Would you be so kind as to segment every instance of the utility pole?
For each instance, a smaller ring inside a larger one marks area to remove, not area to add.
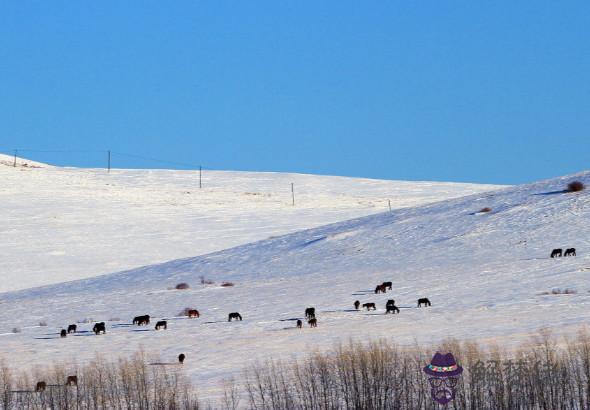
[[[295,202],[294,187],[294,183],[291,183],[292,200],[292,206],[295,206]]]
[[[202,166],[199,166],[199,187],[201,190],[202,186]]]
[[[107,151],[108,155],[108,173],[110,173],[111,167],[111,151],[109,150]]]
[[[13,167],[16,167],[17,161],[17,156],[18,150],[15,150],[14,153],[14,158]]]

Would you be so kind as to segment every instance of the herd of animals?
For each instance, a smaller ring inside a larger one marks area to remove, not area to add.
[[[551,251],[550,258],[576,256],[576,248],[567,248],[564,253],[560,247]],[[309,326],[313,328],[317,327],[317,320],[314,307],[309,307],[305,309],[305,318]],[[391,281],[386,281],[376,286],[374,294],[385,293],[389,290],[392,290],[393,285]],[[395,299],[389,299],[386,303],[385,310],[385,314],[390,314],[400,313],[399,309],[395,304]],[[133,325],[142,326],[150,325],[150,315],[136,316],[133,320]],[[70,324],[67,329],[62,329],[59,335],[63,338],[67,337],[67,334],[76,333],[77,329],[77,324]],[[93,332],[97,335],[106,333],[106,327],[104,322],[94,323]],[[428,307],[432,305],[428,298],[420,298],[416,301],[418,309],[423,306]],[[242,316],[237,312],[233,312],[228,314],[228,322],[235,320],[242,321]],[[185,313],[190,318],[196,318],[200,317],[200,313],[195,309],[188,309]],[[167,320],[156,321],[155,330],[167,329]],[[372,302],[362,303],[362,307],[368,311],[377,309],[375,303]],[[353,303],[355,310],[360,310],[361,302],[357,300]],[[296,328],[303,328],[303,323],[301,319],[297,319],[296,324]],[[184,361],[184,356],[182,353],[179,357],[180,364]]]

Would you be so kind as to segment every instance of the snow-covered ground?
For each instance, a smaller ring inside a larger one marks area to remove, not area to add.
[[[12,156],[0,155],[0,253],[2,257],[2,276],[0,292],[20,289],[94,276],[184,257],[201,255],[274,236],[388,210],[388,198],[393,208],[407,207],[492,189],[494,186],[467,184],[389,181],[294,174],[205,171],[203,175],[203,188],[199,189],[199,171],[141,170],[113,170],[108,175],[105,169],[82,169],[53,167],[19,158],[14,168]],[[291,183],[295,183],[296,207],[291,206]]]
[[[184,367],[199,388],[202,397],[217,397],[222,379],[233,375],[239,378],[244,367],[266,357],[287,358],[355,339],[364,340],[383,337],[403,344],[436,343],[448,337],[494,341],[507,347],[526,340],[541,328],[548,327],[559,333],[571,333],[590,320],[590,223],[590,197],[587,191],[568,193],[562,191],[568,182],[578,178],[590,186],[590,172],[376,214],[271,238],[196,257],[185,258],[78,281],[0,294],[0,355],[7,356],[12,366],[24,368],[42,363],[84,361],[98,353],[109,356],[127,355],[141,348],[170,362],[182,351],[187,357]],[[78,325],[81,332],[60,340],[58,330],[83,319],[107,322],[107,335],[94,336],[90,331],[92,323]],[[168,321],[168,330],[155,331],[152,326],[140,328],[130,325],[132,317],[143,314]],[[309,305],[317,308],[318,328],[295,329],[295,322]],[[552,249],[576,247],[578,256],[554,259],[548,258]],[[376,302],[377,312],[353,311],[353,301]],[[384,315],[385,302],[392,297],[401,310],[400,315]],[[392,280],[394,290],[376,296],[373,291],[376,284]],[[202,316],[196,320],[177,316],[186,307],[198,308]],[[417,298],[429,297],[433,307],[416,308]],[[240,311],[244,321],[228,323],[227,314]],[[574,294],[544,294],[555,288],[576,290]],[[291,219],[298,216],[281,208],[275,215]],[[172,290],[181,281],[190,284],[189,290]],[[216,283],[201,286],[200,276]],[[234,282],[233,287],[220,287],[222,281]],[[287,198],[275,206],[288,207],[288,189]],[[13,326],[22,329],[22,333],[10,333]],[[477,212],[488,206],[491,212]],[[176,234],[171,230],[159,237]],[[46,320],[48,327],[36,326]],[[290,180],[288,176],[278,186]]]

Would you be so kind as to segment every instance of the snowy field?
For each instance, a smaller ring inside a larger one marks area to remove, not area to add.
[[[129,355],[141,348],[165,361],[174,361],[181,351],[187,356],[184,368],[198,387],[202,398],[218,397],[222,378],[239,377],[244,367],[269,356],[286,359],[352,339],[367,340],[381,337],[404,344],[433,344],[450,337],[495,342],[508,347],[524,341],[544,327],[560,334],[574,332],[590,320],[590,223],[590,199],[588,192],[566,193],[562,191],[568,182],[578,179],[590,186],[590,172],[581,174],[375,214],[266,239],[204,255],[185,258],[72,282],[0,294],[0,355],[9,357],[9,364],[20,369],[50,362],[85,362],[97,353],[107,356]],[[226,222],[225,232],[231,230],[228,213],[234,217],[234,230],[242,222],[251,228],[272,221],[286,232],[298,230],[295,225],[305,218],[310,226],[350,212],[373,213],[383,208],[378,190],[386,191],[386,182],[346,179],[323,177],[292,175],[227,173],[227,183],[239,184],[240,190],[213,185],[224,173],[208,182],[211,196],[230,198],[240,192],[271,192],[271,197],[250,203],[242,197],[239,213],[222,200],[206,225],[214,225],[214,213]],[[164,201],[195,175],[172,172],[118,171],[113,176],[101,175],[98,170],[45,170],[47,180],[71,180],[72,196],[80,194],[82,181],[93,181],[84,198],[89,202],[106,200],[92,190],[113,180],[127,181],[127,189],[118,191],[125,216],[133,217],[128,205],[134,197],[137,204]],[[96,336],[90,332],[93,323],[79,324],[80,333],[60,340],[59,329],[86,319],[107,322],[107,334]],[[141,253],[151,253],[172,237],[182,222],[168,221],[171,226],[142,245]],[[131,326],[132,317],[144,314],[168,321],[168,330]],[[301,194],[302,211],[289,209],[289,182],[296,177],[295,183],[316,193]],[[348,181],[348,194],[342,194],[342,208],[329,208],[337,194],[334,182],[331,194],[319,199],[330,181]],[[295,329],[295,322],[309,305],[316,308],[318,328]],[[134,228],[130,221],[118,242],[122,248],[132,237],[146,235],[151,227]],[[577,257],[549,259],[553,248],[577,248]],[[353,301],[376,302],[378,309],[370,312],[353,310]],[[393,297],[401,311],[400,315],[384,315],[385,301]],[[198,309],[202,316],[196,320],[177,316],[186,306]],[[393,281],[393,290],[377,296],[372,290],[383,281]],[[89,230],[104,211],[100,201],[87,224]],[[100,254],[114,251],[89,242],[84,250]],[[33,171],[22,171],[23,186],[32,186]],[[428,297],[433,307],[416,309],[417,298]],[[228,323],[227,314],[239,311],[245,320]],[[30,257],[23,241],[20,250],[13,259]],[[37,208],[37,213],[51,212],[50,200]],[[550,294],[555,288],[575,290],[574,294]],[[181,281],[190,284],[188,291],[171,289]],[[84,212],[69,210],[76,215],[77,224],[82,223]],[[373,197],[373,208],[359,205]],[[201,286],[201,276],[215,283]],[[234,282],[233,287],[220,287],[222,281]],[[129,261],[130,249],[119,252]],[[325,205],[325,214],[311,216]],[[367,196],[351,191],[356,185]],[[190,229],[177,235],[190,238]],[[63,242],[68,229],[57,236]],[[185,205],[196,213],[198,205]],[[179,246],[180,240],[162,246]],[[424,193],[437,185],[423,186]],[[274,234],[265,230],[261,239]],[[146,209],[141,218],[150,219]],[[259,214],[270,212],[269,220]],[[164,180],[178,179],[164,186]],[[487,206],[491,212],[477,212]],[[27,226],[29,236],[36,231]],[[86,203],[85,213],[93,209]],[[47,244],[54,243],[48,233]],[[109,257],[118,259],[119,251]],[[71,229],[81,229],[75,222]]]
[[[2,276],[0,292],[27,288],[95,276],[184,257],[201,255],[274,236],[388,210],[388,198],[394,208],[406,207],[493,189],[493,186],[466,184],[387,181],[295,174],[204,171],[203,188],[199,189],[199,171],[141,170],[112,170],[109,175],[104,169],[59,168],[19,159],[14,169],[12,157],[0,155],[0,249],[2,256]],[[291,206],[291,183],[295,183],[296,207]]]

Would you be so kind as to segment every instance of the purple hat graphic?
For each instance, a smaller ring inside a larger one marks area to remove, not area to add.
[[[451,377],[456,376],[462,373],[463,368],[457,364],[454,357],[452,353],[447,353],[445,356],[438,352],[436,352],[431,361],[431,363],[423,368],[424,372],[431,376],[440,377]]]

